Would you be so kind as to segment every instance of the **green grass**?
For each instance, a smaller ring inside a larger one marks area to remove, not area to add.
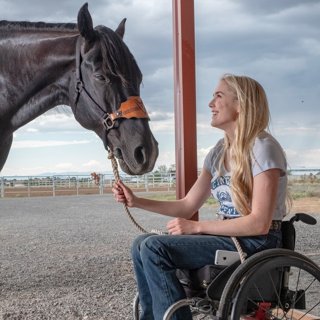
[[[176,200],[176,196],[175,192],[155,192],[153,193],[147,194],[145,197],[149,199],[163,201],[169,201]],[[213,197],[209,197],[205,203],[205,205],[213,205],[217,204],[217,202]]]
[[[320,183],[309,183],[303,182],[305,183],[289,182],[289,192],[293,200],[316,197],[314,198],[320,198]],[[170,192],[153,192],[146,195],[146,198],[163,201],[167,201],[176,200],[176,195],[174,190]],[[205,205],[217,205],[218,202],[211,196],[205,203]]]
[[[297,199],[314,197],[320,198],[320,184],[318,183],[303,183],[299,182],[301,183],[290,183],[289,186],[289,190],[291,197],[295,200]]]
[[[146,198],[154,200],[165,201],[169,201],[174,200],[176,199],[176,195],[175,192],[154,192],[149,194],[148,194],[144,197]]]

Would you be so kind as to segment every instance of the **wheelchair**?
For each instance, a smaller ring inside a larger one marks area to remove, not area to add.
[[[209,265],[197,270],[177,270],[178,277],[186,293],[186,298],[178,301],[169,307],[162,320],[171,320],[178,308],[189,306],[194,320],[206,319],[223,320],[247,320],[290,319],[294,320],[301,319],[305,320],[320,319],[320,268],[316,263],[307,257],[295,251],[296,232],[294,226],[294,222],[300,221],[307,224],[314,225],[318,221],[305,213],[297,213],[289,220],[283,221],[281,227],[283,242],[283,248],[268,249],[252,255],[242,263],[238,261],[226,266]],[[139,320],[139,298],[137,294],[133,303],[133,310],[134,320]]]

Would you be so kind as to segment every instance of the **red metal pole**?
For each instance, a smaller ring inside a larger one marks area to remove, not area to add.
[[[177,183],[176,190],[176,196],[179,200],[184,197],[197,179],[197,156],[196,121],[196,102],[195,67],[195,43],[194,20],[194,0],[172,0],[173,8],[173,28],[174,62],[174,93],[175,115],[175,132],[176,154],[176,179]]]

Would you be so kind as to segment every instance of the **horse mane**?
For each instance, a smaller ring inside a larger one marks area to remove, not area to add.
[[[133,77],[138,77],[142,78],[141,72],[133,56],[118,34],[109,28],[101,25],[95,28],[97,37],[100,40],[104,71],[105,73],[109,72],[114,76],[120,79],[123,85],[128,85]],[[21,31],[26,32],[32,32],[36,31],[41,32],[49,31],[60,32],[79,32],[78,29],[77,24],[73,23],[52,23],[40,22],[18,21],[10,21],[2,20],[0,23],[0,30],[3,32]]]
[[[125,86],[130,82],[130,78],[135,77],[142,77],[141,72],[133,56],[127,47],[119,36],[112,30],[104,26],[98,26],[94,29],[97,31],[97,35],[100,41],[102,57],[103,61],[104,72],[111,72],[112,75],[118,77]],[[133,65],[135,66],[133,69]]]
[[[28,30],[32,31],[36,30],[43,31],[78,31],[77,26],[77,24],[73,23],[51,23],[39,22],[17,21],[9,21],[4,20],[0,21],[0,27],[2,30],[11,31],[15,31]]]

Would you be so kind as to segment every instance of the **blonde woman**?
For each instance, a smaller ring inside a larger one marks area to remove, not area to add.
[[[173,201],[155,201],[138,197],[126,186],[121,182],[114,185],[113,192],[117,201],[125,203],[130,207],[136,207],[175,218],[167,223],[168,236],[149,234],[140,236],[133,242],[132,255],[142,311],[140,320],[162,319],[167,308],[176,301],[185,298],[185,293],[176,276],[176,269],[195,269],[214,262],[216,249],[237,251],[230,236],[237,236],[244,252],[249,255],[262,250],[281,246],[281,221],[286,213],[287,165],[283,150],[277,141],[266,131],[269,121],[269,110],[265,91],[258,82],[248,77],[226,74],[219,81],[209,105],[212,115],[211,125],[224,131],[225,137],[214,146],[205,159],[203,168],[199,177],[184,199]],[[189,220],[211,194],[219,201],[219,220],[201,221]],[[189,309],[185,308],[176,313],[175,319],[187,320],[192,319]]]

